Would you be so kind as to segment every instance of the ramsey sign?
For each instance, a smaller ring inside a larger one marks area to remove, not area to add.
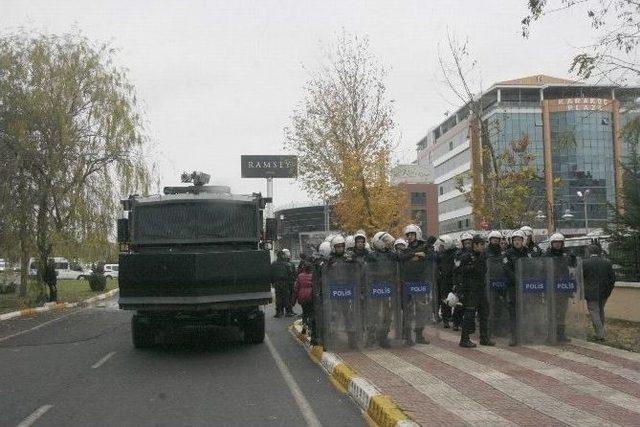
[[[287,155],[241,155],[241,176],[244,178],[293,178],[297,177],[297,156]]]

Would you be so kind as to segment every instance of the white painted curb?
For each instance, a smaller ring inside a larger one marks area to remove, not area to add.
[[[356,402],[365,413],[368,413],[370,405],[371,399],[375,396],[381,395],[380,391],[371,383],[364,378],[355,376],[350,378],[347,390],[347,394]],[[323,351],[321,359],[319,362],[320,366],[331,376],[333,376],[334,370],[337,365],[344,364],[341,358],[334,353]],[[293,333],[302,344],[308,353],[311,353],[313,348],[309,342],[309,338],[302,334],[302,329],[301,320],[297,320],[293,325]],[[418,427],[420,425],[409,419],[404,419],[395,424],[396,427]]]
[[[13,318],[31,316],[37,313],[60,310],[77,307],[88,306],[98,301],[107,299],[115,295],[120,291],[117,288],[110,291],[103,293],[80,302],[70,303],[45,303],[42,307],[29,308],[4,314],[0,314],[0,321],[8,320]]]

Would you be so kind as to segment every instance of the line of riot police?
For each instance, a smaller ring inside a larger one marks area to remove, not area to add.
[[[529,331],[543,329],[535,338],[544,337],[549,340],[549,327],[554,329],[552,342],[567,341],[565,320],[569,301],[579,298],[580,275],[576,271],[576,260],[563,247],[564,237],[556,233],[551,238],[551,246],[545,255],[533,241],[531,228],[524,227],[507,237],[495,230],[487,235],[488,248],[484,236],[462,233],[459,248],[450,236],[423,238],[419,227],[413,224],[404,227],[404,238],[394,239],[388,232],[380,231],[371,238],[370,245],[364,232],[358,231],[353,236],[331,235],[319,246],[317,255],[303,262],[312,264],[314,314],[305,327],[310,330],[313,345],[323,344],[326,349],[339,350],[378,346],[385,348],[398,345],[429,344],[425,327],[442,322],[443,327],[461,331],[460,346],[476,347],[470,338],[479,324],[479,341],[481,345],[494,346],[491,335],[510,336],[510,345],[517,345],[521,340],[534,341]],[[567,289],[558,293],[561,286]]]

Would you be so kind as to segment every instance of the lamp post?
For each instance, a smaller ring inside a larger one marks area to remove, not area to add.
[[[574,218],[574,215],[572,214],[570,209],[566,209],[564,214],[563,214],[561,218],[564,220],[569,220]]]
[[[583,203],[584,212],[585,228],[585,235],[588,235],[589,233],[588,215],[587,208],[587,197],[590,193],[590,189],[586,189],[583,191],[577,191],[577,193],[578,197],[582,199]]]

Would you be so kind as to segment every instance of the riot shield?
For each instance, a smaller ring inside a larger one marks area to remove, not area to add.
[[[398,273],[398,263],[390,258],[380,257],[366,263],[364,267],[364,317],[365,347],[384,346],[382,347],[402,345],[402,322]]]
[[[437,296],[435,286],[435,262],[431,259],[418,261],[406,261],[400,265],[400,272],[402,291],[402,297],[403,325],[404,335],[410,334],[411,331],[422,331],[427,324],[432,318],[434,311],[437,310]]]
[[[500,337],[506,337],[509,333],[509,329],[510,321],[508,312],[509,308],[507,285],[508,281],[504,269],[503,256],[493,256],[487,258],[487,269],[486,284],[487,300],[489,304],[489,323],[490,335]]]
[[[548,280],[548,265],[547,258],[538,257],[536,258],[522,258],[517,260],[516,269],[516,317],[518,341],[524,344],[539,344],[548,343],[552,337],[555,343],[555,333],[551,333],[555,328],[551,315],[553,289]]]
[[[551,314],[555,322],[556,340],[560,343],[570,337],[586,339],[587,321],[586,312],[586,302],[584,298],[584,291],[581,259],[568,256],[548,258],[549,283],[553,283],[554,301]]]
[[[361,348],[361,311],[360,267],[358,263],[348,263],[341,260],[324,267],[322,272],[323,326],[323,345],[326,350],[335,351],[340,351]]]

